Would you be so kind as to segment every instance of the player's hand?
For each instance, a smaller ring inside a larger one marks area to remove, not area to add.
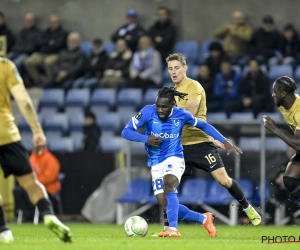
[[[227,151],[227,155],[231,154],[230,153],[230,149],[231,150],[237,154],[238,156],[238,154],[242,154],[243,153],[241,149],[233,144],[231,140],[229,139],[227,139],[224,143],[225,150]]]
[[[153,136],[149,136],[148,139],[147,143],[152,146],[159,147],[160,145],[163,141],[163,139]]]
[[[42,134],[36,134],[38,135],[33,135],[33,141],[32,139],[33,147],[35,148],[44,147],[46,144],[46,137]]]
[[[216,147],[221,149],[226,150],[224,146],[224,144],[217,140],[213,140],[214,147],[215,145]]]
[[[275,122],[268,116],[263,116],[263,119],[264,125],[270,132],[274,132],[276,130],[277,126]]]

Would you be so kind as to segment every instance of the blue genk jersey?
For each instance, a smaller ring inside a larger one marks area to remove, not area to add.
[[[129,122],[122,132],[122,136],[127,139],[134,141],[145,142],[145,148],[148,153],[148,166],[153,166],[159,164],[169,157],[174,156],[181,158],[183,158],[183,148],[180,141],[183,127],[186,124],[197,127],[222,142],[226,140],[220,133],[207,123],[196,118],[189,112],[184,109],[175,107],[173,109],[167,120],[161,120],[157,113],[155,105],[147,105]],[[148,144],[147,143],[148,136],[152,135],[164,140],[159,147],[155,147]],[[143,135],[133,131],[143,126],[145,126],[145,134]]]

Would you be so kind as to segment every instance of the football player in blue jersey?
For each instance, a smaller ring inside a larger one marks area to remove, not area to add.
[[[208,230],[210,237],[217,237],[217,232],[213,224],[213,217],[211,213],[200,214],[190,210],[179,203],[176,193],[176,189],[180,183],[181,177],[185,169],[185,164],[183,156],[183,148],[180,141],[184,124],[190,125],[202,130],[206,133],[224,144],[224,147],[228,154],[231,149],[237,154],[241,154],[242,150],[234,145],[222,135],[211,125],[199,119],[194,117],[191,113],[184,109],[176,107],[175,95],[182,100],[187,94],[176,91],[173,87],[164,87],[158,93],[155,105],[146,105],[126,126],[122,132],[122,136],[126,139],[145,143],[145,148],[148,153],[148,166],[151,167],[151,171],[154,194],[161,205],[165,203],[169,227],[164,231],[158,234],[159,237],[182,237],[178,230],[178,218],[182,220],[200,222]],[[145,125],[145,133],[141,134],[135,131]]]

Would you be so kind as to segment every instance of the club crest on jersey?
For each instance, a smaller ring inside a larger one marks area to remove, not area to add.
[[[135,116],[135,117],[137,120],[141,119],[142,115],[141,111],[140,113],[139,111]]]
[[[175,120],[174,121],[175,126],[178,126],[180,123],[181,122],[177,119]]]

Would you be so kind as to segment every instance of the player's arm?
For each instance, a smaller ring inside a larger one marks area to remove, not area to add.
[[[300,130],[296,128],[294,135],[291,134],[284,130],[280,129],[272,119],[268,116],[265,116],[263,117],[264,125],[268,130],[276,135],[284,141],[284,142],[297,151],[300,151]]]
[[[42,128],[39,121],[34,107],[31,99],[29,95],[22,82],[20,82],[12,87],[10,91],[16,102],[18,106],[20,111],[28,123],[32,131],[33,135],[36,140],[40,141],[41,144],[45,144],[45,136]]]

